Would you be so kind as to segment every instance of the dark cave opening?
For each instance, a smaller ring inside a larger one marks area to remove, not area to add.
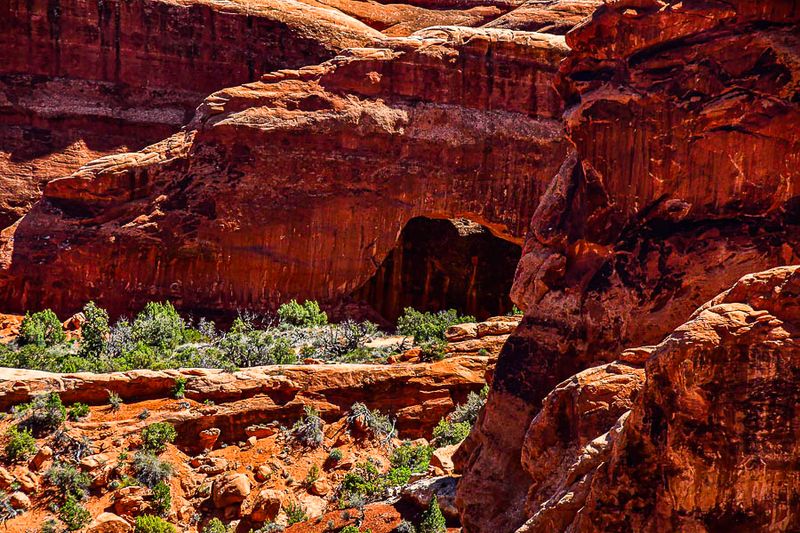
[[[354,300],[365,302],[387,320],[394,324],[406,306],[423,311],[435,311],[452,308],[480,319],[509,312],[513,305],[509,297],[515,271],[521,255],[521,246],[493,235],[486,227],[465,219],[448,220],[419,217],[411,220],[401,232],[397,245],[389,254],[372,278],[352,295]]]

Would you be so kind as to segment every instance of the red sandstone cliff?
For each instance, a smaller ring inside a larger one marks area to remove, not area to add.
[[[0,4],[0,144],[0,226],[6,227],[24,213],[39,196],[41,183],[70,174],[85,162],[109,153],[138,149],[164,138],[179,129],[206,95],[225,86],[256,80],[263,72],[327,60],[344,48],[361,45],[381,34],[337,11],[312,7],[288,0],[255,3],[237,2],[176,2],[153,0],[90,2],[82,0],[30,1],[3,0]]]
[[[1,291],[8,310],[50,306],[67,313],[92,298],[115,312],[138,308],[148,299],[168,298],[185,309],[233,311],[240,308],[265,309],[294,297],[336,299],[355,291],[374,273],[411,217],[450,218],[463,215],[483,224],[504,239],[520,242],[538,199],[567,151],[560,122],[561,101],[552,86],[557,65],[567,52],[562,37],[535,33],[438,27],[407,38],[385,40],[370,48],[354,49],[322,65],[267,74],[259,82],[220,91],[205,99],[187,130],[137,153],[110,156],[93,162],[70,177],[49,182],[38,206],[4,234]],[[63,288],[66,279],[83,281]]]
[[[522,472],[509,481],[507,472],[517,472],[521,439],[541,397],[559,380],[594,361],[609,360],[621,346],[656,341],[700,303],[745,273],[796,259],[791,228],[797,168],[793,163],[800,151],[791,129],[798,119],[792,80],[796,35],[787,24],[797,19],[797,8],[790,1],[756,9],[752,3],[740,2],[734,7],[640,4],[616,2],[599,9],[590,21],[567,36],[574,50],[562,67],[562,83],[568,104],[567,125],[578,155],[567,160],[536,212],[515,283],[514,299],[527,310],[526,322],[501,355],[495,386],[483,423],[467,448],[475,449],[461,493],[465,522],[472,531],[494,524],[502,529],[518,526],[525,515],[521,506],[531,478]],[[484,505],[488,492],[497,506]],[[758,32],[750,27],[761,20]]]
[[[543,398],[558,382],[588,366],[613,360],[623,347],[657,343],[701,304],[747,273],[797,261],[797,202],[800,108],[797,97],[800,3],[788,1],[766,3],[741,0],[734,2],[609,2],[566,36],[572,51],[562,65],[559,84],[566,101],[565,123],[574,151],[549,186],[534,215],[515,280],[513,298],[527,313],[522,325],[506,345],[498,363],[493,391],[481,422],[461,451],[465,476],[459,488],[462,517],[467,531],[514,530],[529,517],[524,504],[533,479],[520,465],[524,435]]]

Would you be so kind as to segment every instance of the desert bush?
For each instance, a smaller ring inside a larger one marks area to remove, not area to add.
[[[395,533],[416,533],[416,529],[412,523],[406,520],[402,520],[401,522],[395,530]]]
[[[161,482],[165,482],[173,474],[173,466],[167,462],[160,459],[154,454],[146,452],[137,452],[134,457],[133,464],[133,468],[136,478],[145,485],[152,488]]]
[[[393,468],[407,467],[412,473],[418,473],[427,471],[434,449],[426,445],[413,445],[406,442],[394,450],[390,458],[390,462]]]
[[[377,332],[377,326],[369,321],[359,322],[347,320],[337,324],[333,324],[321,329],[316,339],[315,348],[325,358],[336,360],[346,359],[348,355],[363,347],[364,344],[374,337]]]
[[[176,533],[176,530],[174,526],[161,518],[153,515],[141,515],[136,518],[134,529],[134,533]]]
[[[289,342],[285,339],[272,334],[268,331],[256,329],[251,320],[240,318],[236,318],[228,333],[217,344],[225,359],[235,366],[242,368],[265,365],[280,364],[292,364],[298,360]]]
[[[320,468],[316,465],[312,465],[308,471],[304,483],[307,486],[313,485],[319,478],[320,472]]]
[[[153,510],[160,515],[164,515],[168,513],[170,509],[172,500],[171,493],[171,489],[169,485],[163,481],[160,481],[151,488],[152,504]]]
[[[347,419],[348,425],[351,429],[357,427],[364,429],[376,437],[388,442],[396,433],[394,422],[386,415],[384,415],[377,410],[371,410],[363,403],[357,402],[352,405],[347,415]]]
[[[15,426],[11,426],[6,433],[7,441],[5,447],[5,452],[9,461],[14,462],[24,460],[36,453],[36,442],[30,430]]]
[[[300,304],[294,299],[289,302],[281,305],[277,312],[281,325],[300,327],[311,327],[325,325],[328,319],[327,314],[321,310],[317,302],[313,300],[307,300]]]
[[[304,406],[304,411],[305,415],[295,423],[292,429],[292,436],[302,444],[309,447],[316,448],[320,446],[324,439],[324,433],[323,431],[324,423],[317,410],[309,406]]]
[[[214,518],[209,521],[203,529],[203,533],[227,533],[228,529],[222,522],[219,518]]]
[[[440,340],[441,341],[445,340],[445,332],[448,327],[457,324],[471,322],[475,322],[476,318],[468,315],[460,316],[456,310],[452,309],[435,312],[421,312],[409,307],[404,309],[403,315],[399,317],[397,325],[397,330],[400,335],[414,336],[415,342],[419,344],[428,341]]]
[[[442,419],[433,430],[433,441],[437,447],[447,446],[460,443],[469,435],[472,425],[467,422],[452,422],[446,419]]]
[[[177,435],[175,428],[170,424],[166,422],[158,422],[150,425],[143,429],[141,433],[142,443],[144,450],[157,454],[163,452],[166,448],[166,444],[174,442]]]
[[[172,392],[174,397],[178,399],[181,399],[185,397],[185,393],[186,379],[181,377],[176,378],[174,387]]]
[[[88,416],[90,412],[89,406],[83,403],[77,402],[68,408],[68,418],[73,421],[77,421]]]
[[[79,355],[86,358],[97,358],[101,356],[105,350],[107,340],[110,332],[109,323],[109,317],[107,311],[97,306],[94,302],[90,301],[84,306],[82,310],[85,320],[81,328],[81,339]]]
[[[465,403],[457,405],[453,412],[439,422],[433,432],[433,442],[438,446],[445,446],[459,443],[466,438],[477,419],[481,409],[485,403],[488,393],[488,386],[484,386],[480,393],[470,392]]]
[[[50,347],[63,342],[67,339],[61,323],[55,313],[50,308],[42,311],[31,314],[27,313],[22,321],[17,342],[21,345],[33,344],[42,347]]]
[[[118,412],[120,409],[123,402],[120,395],[113,391],[108,391],[109,397],[109,404],[111,408],[112,412]]]
[[[15,416],[20,419],[20,427],[30,429],[34,435],[39,435],[53,431],[62,425],[66,417],[66,410],[57,392],[50,393],[37,396],[30,402],[16,406],[14,409]]]
[[[39,533],[59,533],[58,523],[52,518],[50,518],[45,520],[42,524],[40,528]]]
[[[183,340],[186,324],[170,302],[149,302],[137,316],[132,325],[132,330],[134,339],[145,344],[162,349],[173,349]]]
[[[308,517],[303,507],[300,503],[296,502],[291,502],[283,508],[287,516],[288,525],[292,525],[297,523],[302,522],[308,519]]]
[[[423,514],[419,529],[419,533],[446,533],[446,521],[439,507],[437,497],[434,495],[431,499],[429,506]]]
[[[446,357],[447,342],[439,339],[435,339],[433,340],[428,340],[424,341],[419,344],[420,352],[420,360],[425,362],[440,361]]]
[[[342,459],[343,457],[343,452],[338,448],[333,448],[329,453],[327,460],[331,462],[332,463],[336,463]]]
[[[70,464],[62,462],[55,462],[46,473],[46,477],[49,483],[59,489],[61,497],[65,498],[71,495],[79,499],[84,499],[90,484],[90,479],[88,475],[79,471],[76,467]]]
[[[59,517],[69,531],[74,531],[84,528],[91,520],[91,515],[88,510],[83,507],[74,496],[70,494],[66,498],[65,502],[59,509]]]

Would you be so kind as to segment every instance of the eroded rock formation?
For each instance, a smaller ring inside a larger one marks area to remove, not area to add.
[[[353,293],[376,271],[381,261],[394,246],[403,227],[412,217],[468,218],[486,226],[497,236],[520,243],[536,202],[567,151],[560,122],[562,103],[552,86],[557,65],[567,51],[561,36],[509,31],[439,28],[380,43],[380,47],[355,49],[322,65],[267,74],[260,82],[224,90],[207,97],[187,130],[140,152],[106,157],[89,164],[70,177],[49,182],[38,206],[3,236],[2,298],[12,310],[49,306],[67,314],[92,298],[116,313],[141,307],[146,300],[165,298],[195,312],[271,308],[293,297],[332,299]],[[83,283],[63,285],[66,279],[80,279]]]
[[[519,532],[582,531],[795,531],[800,520],[796,503],[799,477],[794,466],[800,454],[794,428],[797,424],[795,377],[800,360],[796,339],[800,267],[783,267],[743,277],[729,290],[708,302],[657,346],[623,353],[622,360],[581,372],[557,388],[545,398],[542,409],[530,424],[524,440],[522,465],[533,479],[524,509],[528,519]],[[644,373],[637,365],[646,361]]]
[[[0,111],[0,226],[5,227],[21,216],[39,196],[41,183],[70,174],[83,163],[109,153],[136,150],[165,138],[186,123],[197,105],[211,92],[226,86],[256,80],[262,73],[281,68],[293,68],[329,59],[344,48],[363,45],[381,34],[338,11],[313,7],[290,0],[278,0],[258,3],[202,1],[187,3],[153,0],[91,2],[83,0],[39,0],[28,2],[6,1],[0,3]]]
[[[800,151],[796,130],[800,113],[797,94],[800,6],[794,1],[760,2],[742,0],[730,2],[608,2],[566,36],[572,50],[560,69],[559,85],[568,105],[564,121],[576,151],[567,158],[536,210],[511,295],[527,316],[500,356],[488,408],[463,451],[465,477],[459,487],[462,516],[467,531],[514,530],[527,519],[523,504],[533,479],[520,466],[524,435],[544,396],[560,381],[586,367],[613,360],[624,347],[657,343],[697,307],[747,273],[797,261],[797,192]]]

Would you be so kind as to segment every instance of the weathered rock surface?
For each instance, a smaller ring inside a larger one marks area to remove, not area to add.
[[[397,429],[404,438],[430,437],[431,429],[472,391],[482,388],[489,357],[476,355],[450,358],[435,363],[380,365],[291,365],[276,367],[257,367],[230,373],[219,370],[195,369],[155,371],[139,370],[121,373],[95,374],[90,373],[54,374],[37,371],[0,368],[0,408],[5,409],[46,391],[57,390],[65,403],[83,402],[94,406],[107,404],[109,391],[116,392],[125,402],[170,397],[178,377],[186,380],[186,399],[222,403],[204,410],[180,410],[171,414],[168,420],[181,430],[181,445],[200,451],[207,445],[201,437],[204,431],[216,428],[214,444],[244,441],[249,437],[248,428],[265,420],[288,424],[301,416],[304,404],[317,408],[325,420],[339,419],[356,402],[366,403],[370,408],[392,413],[397,419]]]
[[[603,4],[602,0],[528,0],[511,11],[487,23],[484,27],[489,27],[540,32],[556,34],[565,34],[593,13],[596,8]]]
[[[570,397],[563,385],[549,395],[526,435],[523,462],[533,481],[526,505],[527,521],[518,532],[577,531],[692,531],[705,532],[738,529],[749,531],[794,531],[799,527],[800,513],[796,505],[798,474],[794,467],[800,454],[793,428],[797,426],[795,377],[800,360],[795,333],[799,322],[800,267],[782,267],[741,278],[731,289],[710,301],[650,352],[644,380],[640,370],[618,373],[630,378],[610,393],[614,404],[609,403],[553,418],[553,406]],[[571,385],[584,395],[595,396],[596,376],[620,365],[615,363],[588,370],[572,378]],[[592,420],[577,432],[563,432],[564,420],[573,424],[588,414]],[[558,444],[549,446],[555,436]]]
[[[575,147],[538,205],[517,272],[512,297],[527,315],[500,355],[488,406],[465,448],[473,453],[462,462],[467,471],[458,489],[466,531],[513,530],[524,522],[523,504],[532,481],[520,466],[525,434],[544,397],[557,383],[582,369],[615,359],[625,346],[656,344],[696,308],[747,273],[798,262],[797,216],[800,146],[795,132],[800,113],[797,97],[799,5],[794,1],[760,2],[740,0],[729,2],[608,2],[566,36],[572,51],[561,67],[559,86],[567,102],[566,130]]]
[[[329,59],[344,48],[363,45],[381,34],[339,11],[310,6],[290,0],[270,0],[266,2],[216,1],[181,2],[150,0],[90,2],[85,0],[32,1],[28,2],[4,2],[0,9],[0,99],[0,226],[5,227],[26,212],[39,195],[39,187],[48,180],[68,175],[86,162],[109,153],[136,150],[164,138],[182,127],[205,96],[222,87],[255,80],[262,74],[280,68],[294,68]]]
[[[326,300],[349,295],[366,281],[394,245],[403,226],[414,216],[445,218],[465,216],[484,225],[500,237],[520,242],[537,200],[567,151],[560,124],[561,100],[552,88],[556,67],[567,51],[562,37],[504,30],[441,28],[422,31],[409,38],[386,40],[380,48],[356,49],[322,65],[264,75],[262,81],[217,92],[205,100],[187,131],[137,153],[111,156],[92,162],[70,177],[50,182],[38,207],[3,234],[1,295],[12,308],[26,309],[47,306],[70,313],[91,298],[116,313],[141,307],[146,300],[169,298],[179,307],[203,310],[267,309],[296,296]],[[82,283],[63,286],[64,279],[82,279]]]

